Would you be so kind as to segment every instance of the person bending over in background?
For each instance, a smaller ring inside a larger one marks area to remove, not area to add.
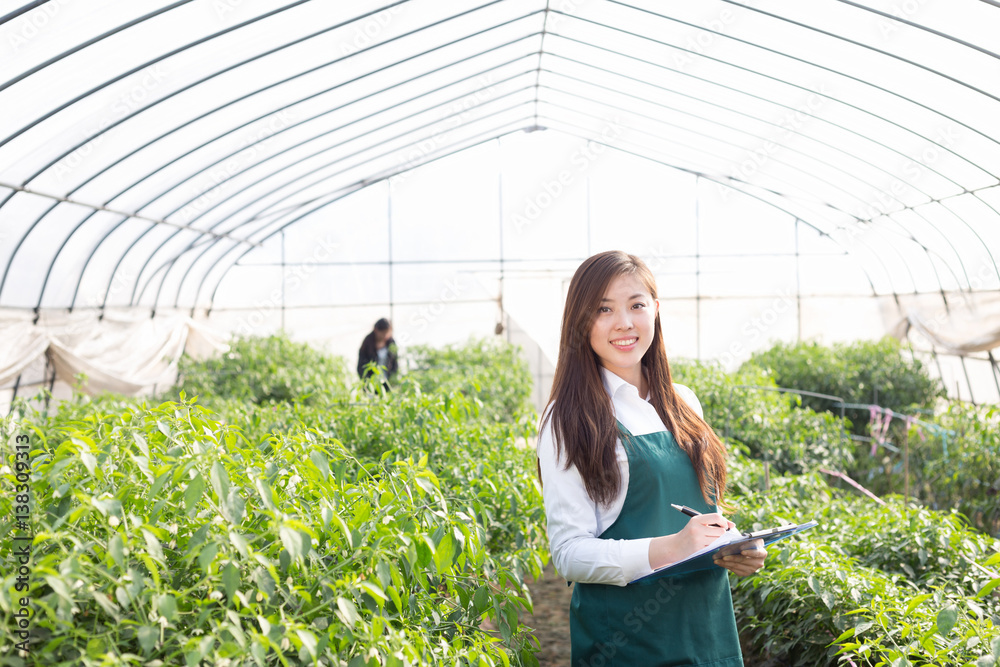
[[[590,257],[578,268],[571,281],[564,310],[558,362],[549,401],[541,423],[537,451],[551,551],[556,568],[567,580],[575,582],[570,609],[572,667],[683,665],[738,667],[743,665],[727,571],[716,568],[629,584],[708,545],[734,525],[717,512],[725,491],[726,470],[724,445],[702,418],[701,404],[690,389],[672,382],[661,329],[654,276],[640,258],[615,250]],[[762,567],[766,553],[761,547],[716,562],[739,575],[749,575]],[[672,508],[670,503],[687,505],[703,513],[690,518]]]
[[[377,372],[369,364],[374,363],[378,371],[383,377],[383,387],[389,389],[389,381],[398,369],[396,344],[392,336],[392,328],[390,322],[384,318],[380,318],[375,324],[372,331],[364,338],[360,348],[357,371],[362,381]]]

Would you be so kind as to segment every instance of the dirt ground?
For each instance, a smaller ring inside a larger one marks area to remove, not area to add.
[[[556,573],[550,561],[540,580],[527,582],[533,603],[533,615],[523,614],[521,618],[522,623],[534,629],[541,646],[540,652],[536,654],[541,667],[570,667],[569,615],[569,606],[572,590],[564,579]]]

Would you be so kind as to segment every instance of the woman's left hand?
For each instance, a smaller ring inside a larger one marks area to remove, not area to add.
[[[714,561],[722,567],[731,571],[739,576],[746,576],[754,573],[763,567],[767,553],[763,546],[763,540],[758,540],[752,544],[757,548],[752,547],[743,550],[741,553],[728,555]]]

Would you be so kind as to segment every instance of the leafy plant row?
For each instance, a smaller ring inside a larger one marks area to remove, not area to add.
[[[28,432],[33,442],[34,545],[30,597],[35,611],[31,657],[12,651],[14,576],[5,576],[0,594],[0,660],[3,664],[98,665],[397,665],[420,664],[475,665],[534,664],[532,638],[518,622],[518,611],[531,607],[521,577],[539,573],[544,555],[543,517],[530,452],[514,445],[528,422],[509,425],[481,415],[482,400],[459,391],[426,393],[416,384],[384,396],[361,391],[312,393],[309,400],[279,401],[272,396],[260,402],[213,397],[151,405],[114,399],[66,404],[55,417],[27,413],[4,423],[6,437]],[[4,573],[15,572],[9,538],[3,546]],[[483,629],[488,618],[496,633]]]

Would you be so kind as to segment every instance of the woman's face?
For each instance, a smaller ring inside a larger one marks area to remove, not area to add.
[[[634,275],[625,274],[617,277],[611,281],[598,307],[598,311],[590,332],[590,343],[602,366],[629,382],[638,387],[641,381],[641,359],[652,343],[658,304],[640,280]]]
[[[392,330],[390,325],[390,327],[383,331],[375,330],[375,334],[376,342],[381,344],[387,340],[391,337]]]

